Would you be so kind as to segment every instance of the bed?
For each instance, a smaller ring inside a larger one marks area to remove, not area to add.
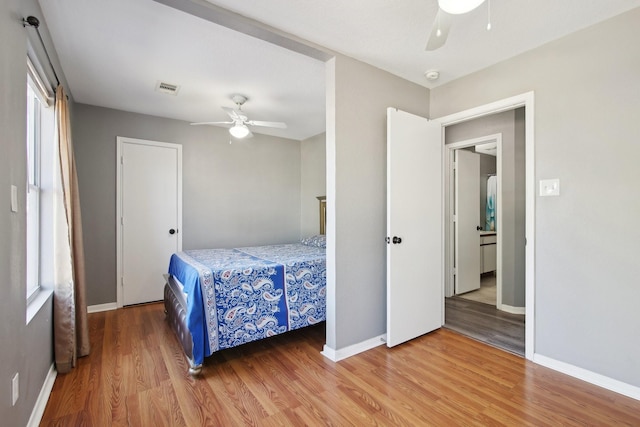
[[[322,322],[326,317],[326,255],[324,235],[316,235],[291,244],[222,249],[190,250],[172,254],[167,275],[165,273],[164,302],[167,321],[178,337],[189,363],[189,373],[193,375],[200,373],[204,359],[215,352]]]

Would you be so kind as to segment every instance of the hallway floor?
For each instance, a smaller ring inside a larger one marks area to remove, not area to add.
[[[495,275],[485,274],[482,280],[481,288],[475,291],[445,299],[445,323],[444,327],[493,346],[523,356],[525,349],[525,316],[513,314],[498,310],[496,306],[496,294]]]
[[[475,301],[496,306],[496,277],[495,272],[491,273],[486,273],[481,276],[480,289],[462,294],[457,296],[464,299]]]

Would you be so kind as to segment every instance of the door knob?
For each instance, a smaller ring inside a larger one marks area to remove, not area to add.
[[[476,227],[477,231],[479,231],[483,230],[483,227],[479,226]]]
[[[399,244],[403,241],[402,240],[400,237],[396,236],[394,236],[392,240],[393,244]]]
[[[173,235],[174,234],[176,233],[176,230],[172,228],[172,229],[169,230],[169,234]]]

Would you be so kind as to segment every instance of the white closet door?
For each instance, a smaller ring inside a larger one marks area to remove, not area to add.
[[[442,162],[442,131],[440,123],[394,109],[390,107],[387,111],[387,228],[387,346],[394,346],[441,327],[443,316],[443,279]]]
[[[181,249],[181,145],[161,143],[121,138],[120,180],[121,222],[121,269],[122,305],[128,305],[163,300],[163,274],[167,272],[170,256]]]
[[[455,282],[455,293],[460,294],[475,290],[480,288],[480,235],[477,228],[480,224],[480,155],[466,150],[458,149],[455,153],[456,168],[455,173],[455,211],[456,215],[455,230],[455,265],[456,269]]]

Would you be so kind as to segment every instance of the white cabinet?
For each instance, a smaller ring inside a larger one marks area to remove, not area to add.
[[[481,235],[480,239],[481,265],[481,274],[493,271],[495,271],[497,267],[497,250],[496,252],[497,244],[497,238],[496,234],[488,234],[486,235]]]

